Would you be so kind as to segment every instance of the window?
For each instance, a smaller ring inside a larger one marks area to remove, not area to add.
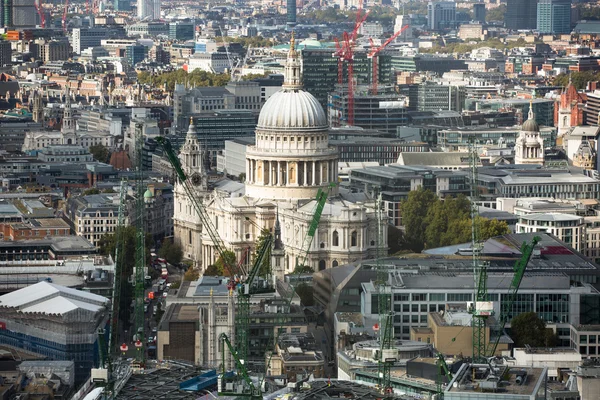
[[[333,246],[339,246],[339,235],[337,231],[333,231],[332,238],[332,242]]]
[[[419,316],[417,315],[412,315],[411,318],[411,322],[414,323],[418,323],[419,321]]]
[[[394,294],[394,301],[408,301],[409,299],[409,295],[407,294]]]
[[[403,304],[402,306],[402,310],[404,313],[408,313],[410,310],[410,306],[407,304]]]
[[[356,231],[352,231],[351,234],[351,245],[352,247],[357,246],[357,233]]]
[[[428,309],[427,304],[421,304],[420,309],[420,310],[422,313],[426,313]]]
[[[427,301],[427,294],[425,293],[413,293],[412,296],[412,301]]]
[[[469,293],[448,293],[447,297],[447,301],[450,302],[458,302],[471,301],[471,294]]]
[[[188,234],[188,241],[191,246],[192,243],[192,231],[189,231]]]
[[[429,296],[430,301],[445,301],[446,299],[446,294],[444,293],[430,293]]]
[[[413,313],[415,313],[419,312],[419,305],[417,304],[412,304],[411,308]]]

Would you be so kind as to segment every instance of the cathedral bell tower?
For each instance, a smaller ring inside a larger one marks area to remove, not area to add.
[[[185,142],[181,149],[179,156],[182,167],[186,175],[191,181],[192,185],[197,188],[204,191],[208,190],[207,170],[205,164],[206,158],[205,153],[197,137],[196,128],[192,117],[190,119],[190,124],[186,135]]]
[[[42,101],[42,97],[38,90],[35,90],[32,95],[33,97],[33,104],[32,115],[34,122],[43,124],[44,122],[44,110]]]
[[[71,145],[77,145],[76,125],[71,106],[71,100],[69,87],[67,86],[66,90],[65,101],[61,130],[62,136],[62,144]]]

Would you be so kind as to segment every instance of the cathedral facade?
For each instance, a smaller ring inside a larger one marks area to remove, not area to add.
[[[318,228],[309,249],[306,263],[316,271],[376,256],[378,225],[387,223],[387,218],[376,213],[373,200],[362,194],[351,193],[338,188],[338,156],[336,147],[329,146],[327,117],[319,102],[310,94],[302,89],[299,56],[292,41],[285,68],[285,81],[281,90],[269,98],[262,108],[256,129],[256,144],[246,149],[246,184],[224,180],[213,187],[204,187],[206,171],[193,170],[193,159],[189,159],[189,146],[183,148],[179,158],[191,174],[197,173],[199,184],[198,194],[203,200],[205,209],[226,247],[236,253],[237,260],[241,259],[248,249],[253,250],[262,230],[266,228],[273,232],[276,225],[281,244],[273,260],[273,271],[278,277],[293,271],[305,247],[305,239],[316,208],[316,197],[319,190],[328,192],[328,200],[323,210]],[[190,207],[184,192],[175,185],[175,241],[184,244],[184,255],[197,261],[197,265],[203,270],[218,258],[213,244]],[[380,243],[387,248],[387,234]]]

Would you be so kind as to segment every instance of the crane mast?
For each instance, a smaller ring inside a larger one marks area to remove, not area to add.
[[[490,334],[490,338],[495,337],[494,341],[489,343],[489,348],[486,354],[490,357],[494,356],[501,336],[505,326],[510,317],[514,302],[516,301],[518,291],[528,264],[533,254],[534,248],[541,239],[537,236],[535,236],[530,243],[523,242],[521,249],[521,257],[515,264],[513,268],[514,272],[514,275],[510,285],[506,302],[502,302],[502,307],[500,317],[495,327],[494,332]]]

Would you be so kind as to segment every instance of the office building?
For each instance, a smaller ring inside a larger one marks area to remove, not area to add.
[[[102,40],[108,38],[108,31],[104,28],[74,28],[72,32],[72,44],[73,52],[80,55],[82,51],[90,47],[96,47],[101,45]]]
[[[178,22],[173,22],[169,23],[169,39],[174,40],[190,40],[194,39],[195,29],[194,23],[189,22],[176,21]]]
[[[593,90],[595,91],[586,93],[587,101],[583,110],[584,116],[584,121],[585,125],[600,126],[600,90]]]
[[[537,23],[537,6],[538,0],[507,0],[506,5],[507,10],[506,11],[504,23],[506,28],[514,30],[519,30],[536,29]]]
[[[467,63],[463,60],[449,57],[425,54],[420,54],[413,56],[392,55],[390,61],[392,70],[397,71],[413,72],[430,71],[435,72],[440,75],[451,70],[467,70]]]
[[[131,66],[135,66],[136,64],[145,60],[147,53],[148,48],[140,44],[130,45],[125,48],[125,53],[127,61]]]
[[[113,6],[115,11],[122,12],[126,12],[131,11],[131,1],[129,0],[113,0]]]
[[[137,0],[137,15],[140,20],[156,20],[160,19],[161,15],[161,0]]]
[[[516,126],[508,128],[475,128],[467,126],[468,127],[460,127],[452,129],[441,129],[437,131],[437,145],[446,151],[457,151],[461,148],[467,147],[472,139],[476,139],[477,143],[493,144],[501,147],[515,144],[520,133],[520,127]],[[544,147],[553,147],[556,143],[556,127],[540,127],[539,133],[544,143]]]
[[[302,68],[303,84],[307,91],[317,98],[322,107],[326,110],[328,109],[328,95],[335,90],[338,82],[338,62],[334,55],[335,49],[331,48],[323,48],[321,49],[301,49],[302,57]],[[367,85],[371,82],[372,76],[372,59],[367,57],[367,52],[356,49],[353,64],[355,85]],[[391,55],[384,53],[380,53],[378,66],[379,66],[378,78],[380,84],[385,85],[391,83]],[[347,63],[343,63],[343,67],[344,81],[347,82]]]
[[[483,24],[487,23],[486,22],[486,7],[485,3],[476,3],[474,4],[473,5],[473,10],[474,20]]]
[[[66,216],[70,220],[76,235],[81,236],[97,247],[103,235],[113,233],[116,228],[118,220],[119,203],[119,194],[97,194],[87,196],[69,197],[66,206]]]
[[[11,54],[12,56],[11,43],[8,41],[4,40],[0,40],[0,65],[1,67],[6,66],[10,66],[12,63]]]
[[[557,213],[537,213],[533,214],[520,216],[516,226],[516,233],[548,232],[571,247],[578,251],[584,251],[586,242],[584,217],[573,215]]]
[[[38,52],[38,56],[39,60],[45,63],[56,61],[67,60],[71,52],[71,46],[67,40],[55,40],[47,41],[42,39],[37,41]]]
[[[428,26],[430,30],[439,30],[455,28],[456,26],[456,3],[452,1],[431,1],[428,3],[427,10]]]
[[[289,27],[293,27],[295,26],[297,22],[296,17],[296,9],[297,7],[296,0],[287,0],[286,5],[286,17],[287,15],[286,25]]]
[[[364,129],[381,131],[391,134],[395,133],[397,127],[408,123],[407,112],[407,101],[394,92],[392,87],[381,87],[378,94],[371,94],[367,86],[356,87],[354,93],[353,121],[352,126],[356,126]],[[349,124],[349,102],[347,88],[337,86],[336,90],[329,94],[328,107],[328,113],[329,125],[336,127],[347,125]]]
[[[538,0],[537,7],[537,29],[540,33],[547,34],[556,34],[571,33],[571,0]]]
[[[199,53],[191,55],[188,60],[187,71],[190,73],[197,69],[208,72],[215,73],[222,73],[231,68],[229,56],[225,53],[217,52],[211,53]]]
[[[44,356],[52,360],[75,360],[75,382],[79,384],[84,382],[98,361],[98,331],[106,326],[109,316],[109,300],[104,297],[43,281],[1,296],[0,301],[1,318],[0,343]]]
[[[136,23],[131,24],[126,27],[127,36],[134,37],[154,37],[158,35],[169,35],[169,26],[167,23],[163,22],[141,21]]]
[[[466,95],[466,91],[464,87],[458,86],[441,85],[432,83],[425,83],[418,86],[418,100],[417,111],[454,111],[461,112],[464,107]]]
[[[9,27],[16,28],[31,28],[36,26],[36,22],[37,14],[35,6],[35,0],[8,0],[12,2],[12,25]]]

